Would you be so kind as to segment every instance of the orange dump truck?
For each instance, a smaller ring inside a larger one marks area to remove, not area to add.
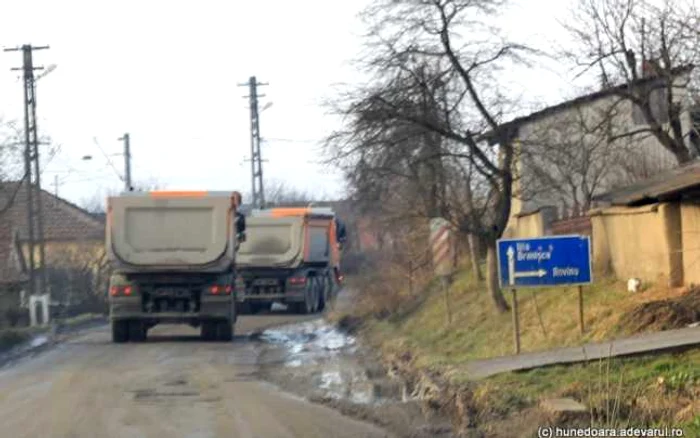
[[[340,263],[342,244],[345,239],[345,228],[330,208],[272,208],[261,210],[253,210],[246,220],[246,240],[240,246],[237,261],[237,297],[241,313],[269,310],[274,302],[285,304],[297,313],[313,313],[324,310],[326,305],[333,302],[342,282]]]
[[[235,259],[239,240],[235,227],[238,198],[234,192],[129,192],[107,199],[106,251],[113,271],[110,281],[109,298],[113,342],[144,341],[148,329],[160,323],[174,323],[201,326],[202,336],[208,340],[231,341],[236,320],[235,291]]]

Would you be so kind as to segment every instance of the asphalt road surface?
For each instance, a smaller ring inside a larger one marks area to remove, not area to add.
[[[350,419],[328,408],[300,400],[256,379],[260,345],[243,335],[269,326],[304,320],[292,315],[241,316],[236,328],[237,338],[231,343],[200,342],[197,331],[184,326],[158,326],[149,333],[149,341],[142,344],[112,344],[107,328],[96,329],[74,337],[35,358],[24,361],[0,373],[0,435],[4,437],[92,438],[103,437],[136,438],[182,437],[193,438],[223,437],[240,438],[386,437],[391,435],[373,426]]]

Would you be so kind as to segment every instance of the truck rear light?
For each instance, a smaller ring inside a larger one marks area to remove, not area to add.
[[[306,277],[292,277],[288,279],[289,284],[292,285],[304,285],[306,282]]]
[[[230,285],[214,285],[209,288],[209,292],[213,295],[217,295],[221,294],[228,295],[232,293],[233,287]]]
[[[131,296],[133,292],[133,287],[131,286],[111,286],[110,289],[110,295],[113,296]]]

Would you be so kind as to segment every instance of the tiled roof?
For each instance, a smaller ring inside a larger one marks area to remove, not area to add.
[[[27,280],[27,275],[22,269],[23,265],[20,259],[21,254],[16,245],[13,228],[8,221],[0,221],[0,285],[20,283]]]
[[[41,196],[41,201],[45,240],[104,240],[105,227],[104,222],[85,210],[42,189]],[[20,239],[24,240],[28,239],[27,198],[27,185],[16,182],[0,183],[0,222],[11,226],[19,232]]]

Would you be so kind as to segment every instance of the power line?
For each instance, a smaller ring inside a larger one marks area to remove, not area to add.
[[[105,152],[98,143],[97,138],[93,138],[94,143],[98,148],[114,171],[121,181],[124,182],[125,180],[116,167]]]

